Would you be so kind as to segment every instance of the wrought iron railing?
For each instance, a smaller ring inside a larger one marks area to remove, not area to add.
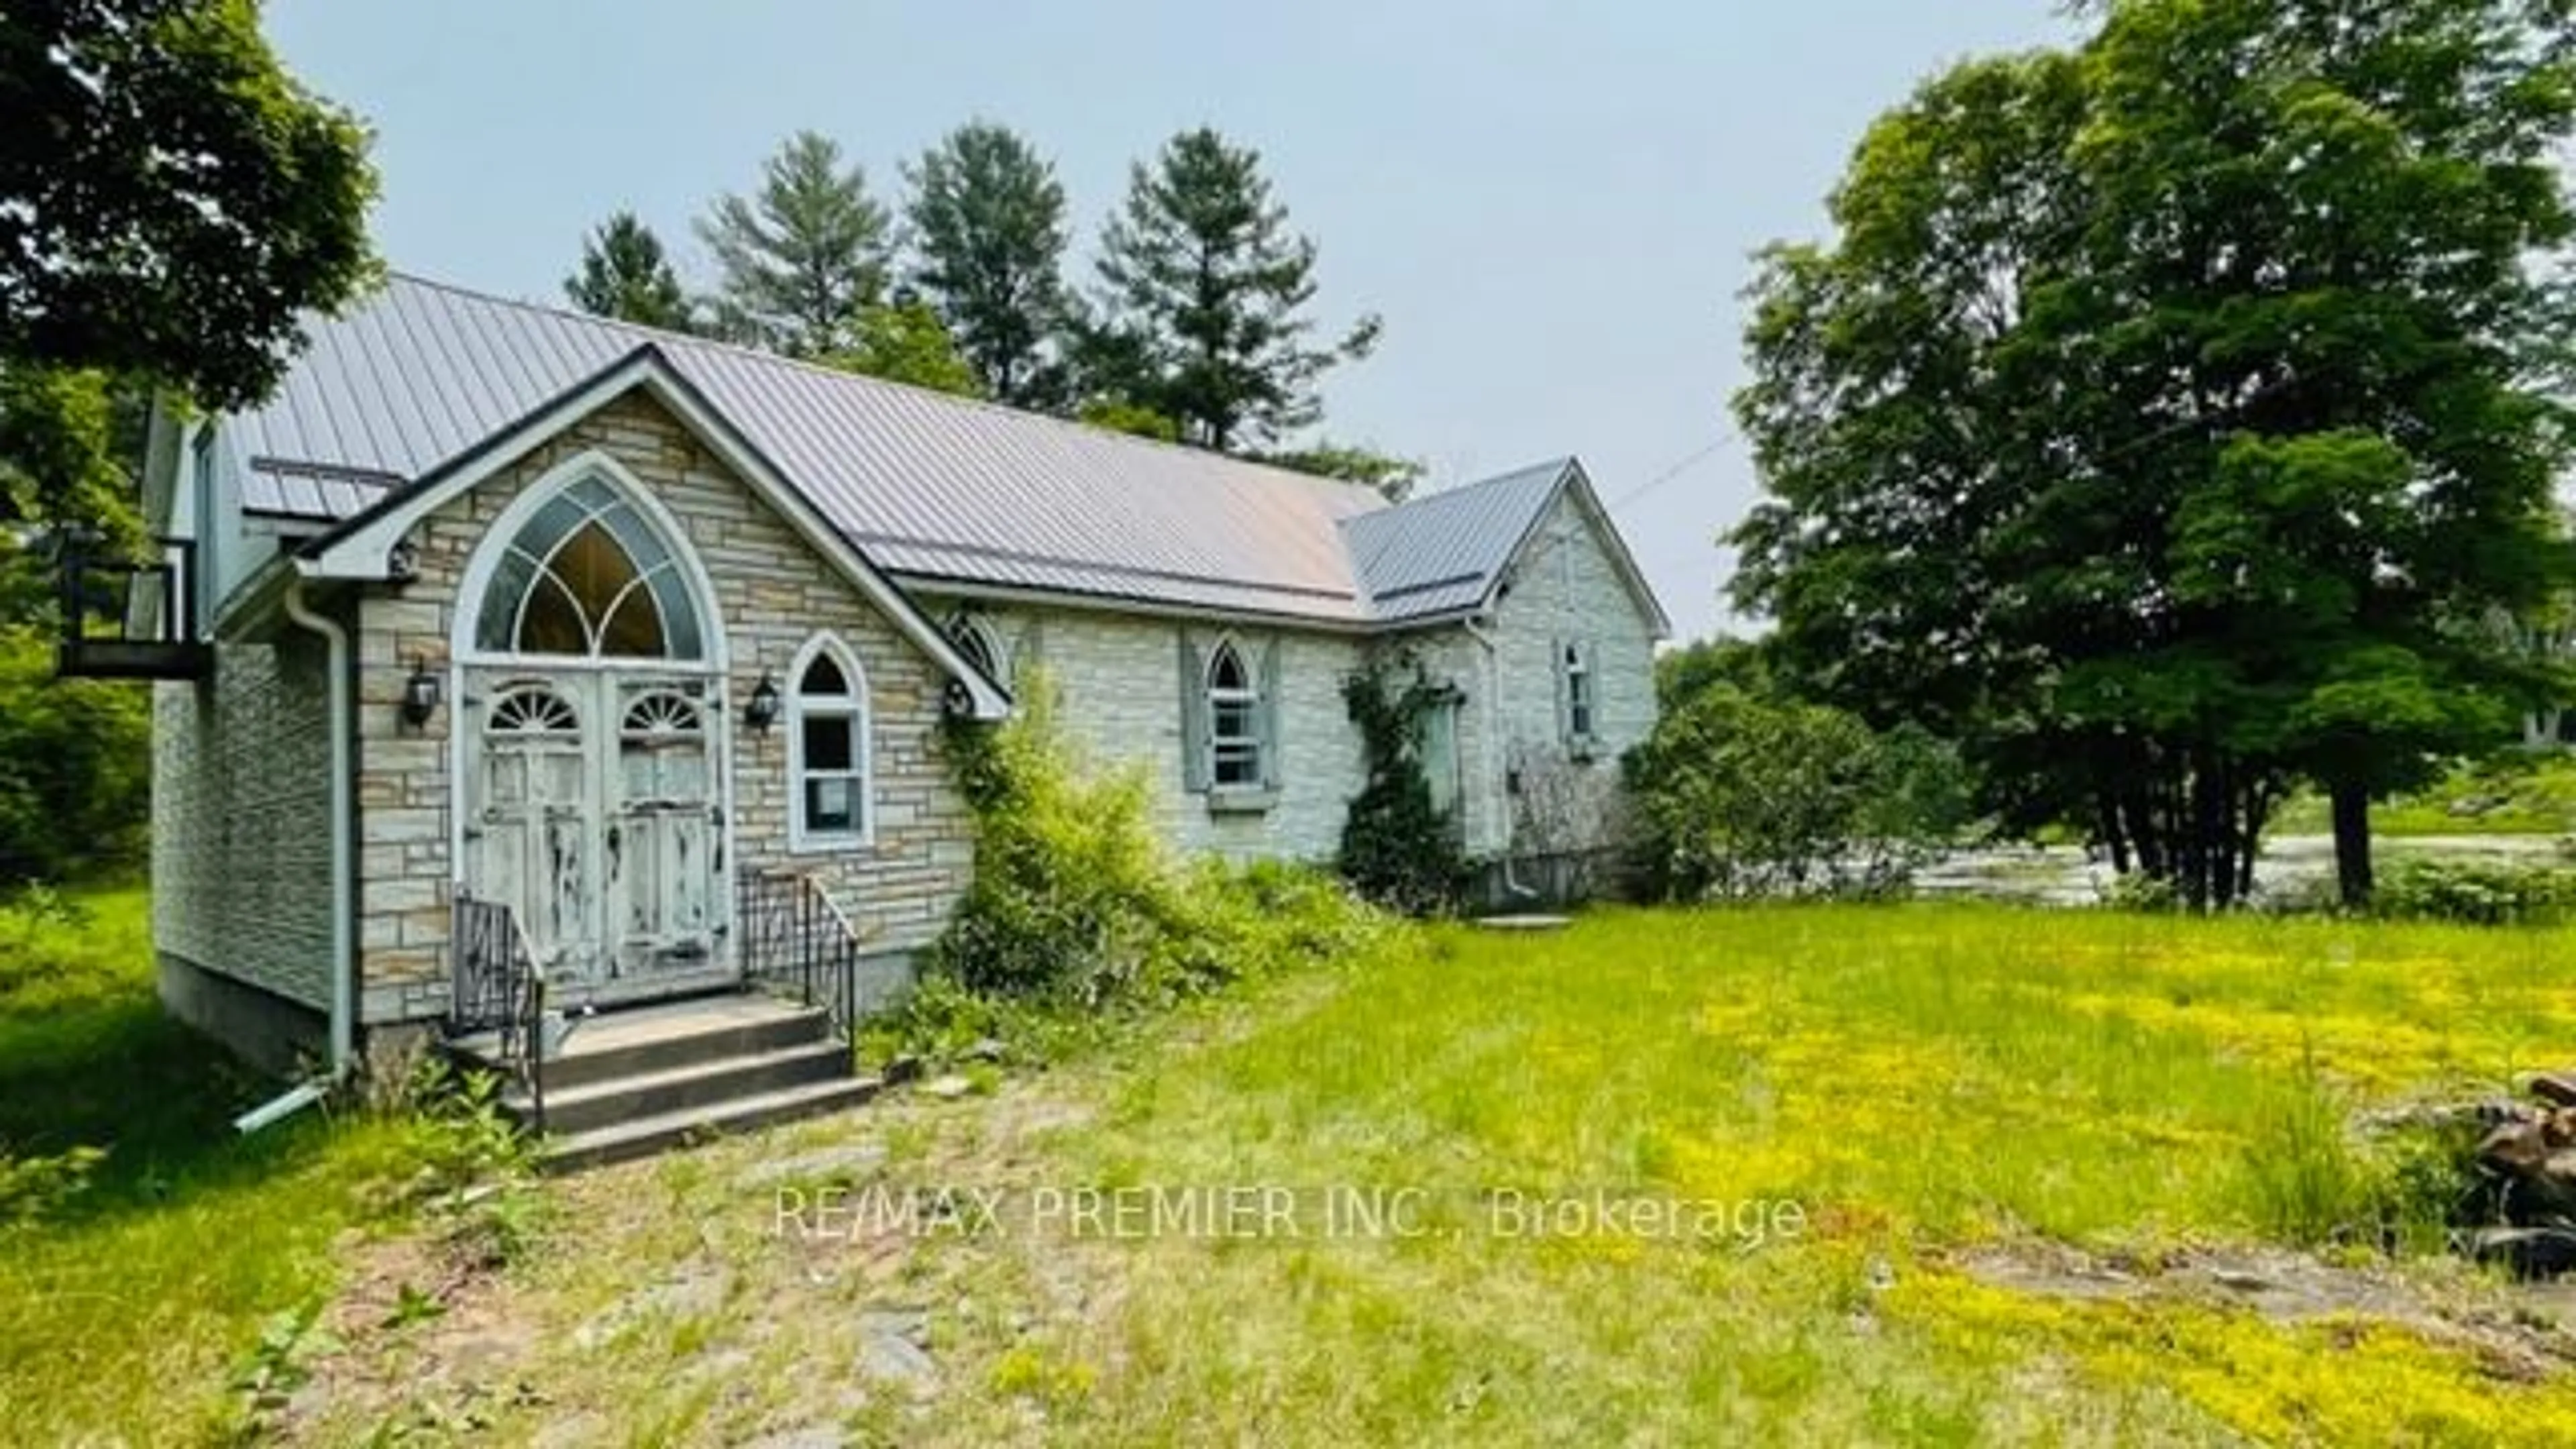
[[[544,1131],[545,981],[524,931],[507,904],[475,898],[460,886],[453,895],[451,946],[453,969],[449,1016],[451,1035],[493,1032],[497,1043],[492,1061],[520,1076],[529,1092],[531,1125],[540,1133]]]
[[[861,1008],[859,973],[862,939],[816,878],[792,872],[757,872],[744,875],[738,886],[735,932],[744,975],[750,983],[825,1011],[833,1027],[846,1039],[853,1034]]]

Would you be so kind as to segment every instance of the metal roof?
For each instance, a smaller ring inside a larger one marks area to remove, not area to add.
[[[1570,465],[1560,461],[1390,508],[1370,489],[783,359],[766,353],[490,296],[400,274],[345,316],[312,321],[309,346],[268,404],[235,417],[225,431],[241,466],[246,510],[283,516],[344,521],[484,442],[648,342],[880,568],[901,577],[1096,595],[1364,626],[1474,606]]]
[[[1340,525],[1356,568],[1380,621],[1391,622],[1474,608],[1574,468],[1571,459],[1559,459],[1343,520]]]

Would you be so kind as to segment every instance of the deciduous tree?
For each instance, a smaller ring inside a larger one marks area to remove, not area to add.
[[[827,364],[849,371],[962,396],[982,396],[980,382],[936,314],[927,304],[914,299],[862,308],[853,347],[823,359]]]
[[[259,33],[257,6],[237,0],[65,0],[13,8],[0,24],[0,517],[128,526],[126,463],[110,449],[109,402],[169,389],[211,407],[235,407],[265,397],[302,341],[301,316],[345,304],[366,281],[372,264],[363,226],[375,185],[360,124],[286,75]]]
[[[299,314],[348,301],[369,274],[363,215],[375,188],[360,124],[286,75],[258,31],[258,7],[240,0],[64,0],[13,8],[0,29],[0,358],[17,365],[118,371],[149,378],[213,406],[230,407],[264,398],[300,341]]]
[[[1755,286],[1754,383],[1738,401],[1774,497],[1736,536],[1747,554],[1738,597],[1778,615],[1785,648],[1849,703],[1976,740],[2020,816],[2091,822],[2117,855],[2212,905],[2242,894],[2269,804],[2299,777],[2332,792],[2346,898],[2369,894],[2368,800],[2420,779],[2437,755],[2495,732],[2537,681],[2472,620],[2542,597],[2561,558],[2547,537],[2549,482],[2565,460],[2566,418],[2549,393],[2571,315],[2544,272],[2572,227],[2553,157],[2576,114],[2564,5],[2523,0],[2110,0],[2079,51],[1973,63],[1936,80],[1872,130],[1834,202],[1835,244],[1774,251]]]

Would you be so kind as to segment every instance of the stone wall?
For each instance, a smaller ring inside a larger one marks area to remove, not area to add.
[[[216,645],[214,673],[204,684],[164,683],[154,686],[153,923],[157,951],[203,970],[244,982],[298,1003],[326,1009],[331,999],[332,891],[327,659],[318,637],[290,632],[274,644]]]
[[[1517,855],[1591,849],[1607,843],[1619,813],[1618,758],[1654,728],[1654,623],[1622,582],[1600,531],[1570,498],[1561,500],[1509,571],[1510,585],[1487,632],[1493,655],[1462,627],[1449,625],[1376,641],[1338,634],[1215,625],[1095,611],[940,598],[925,587],[922,602],[937,620],[971,612],[1003,646],[1007,671],[1037,659],[1061,695],[1063,726],[1092,760],[1142,766],[1154,788],[1156,819],[1166,838],[1187,850],[1310,861],[1328,861],[1337,851],[1349,801],[1365,783],[1361,743],[1341,698],[1342,682],[1378,649],[1406,648],[1429,677],[1459,690],[1460,820],[1470,855],[1493,856],[1505,850],[1507,822]],[[1184,787],[1179,639],[1185,629],[1203,653],[1229,635],[1251,659],[1275,638],[1282,644],[1282,782],[1277,803],[1265,815],[1221,815]],[[1559,730],[1556,651],[1565,640],[1588,647],[1596,674],[1595,719],[1589,760],[1577,761]]]
[[[455,596],[474,547],[519,492],[558,465],[592,449],[608,453],[647,487],[678,522],[712,580],[730,655],[719,706],[728,720],[734,790],[733,828],[736,870],[794,869],[818,874],[879,958],[878,984],[898,978],[901,960],[935,938],[972,873],[971,820],[937,753],[944,674],[665,410],[640,391],[608,405],[429,517],[414,531],[419,575],[405,586],[372,588],[361,605],[358,635],[361,838],[360,937],[365,1020],[376,1022],[432,1017],[445,1009],[452,836],[449,731],[461,712],[454,700],[419,731],[401,723],[397,706],[415,658],[441,669],[447,658]],[[872,845],[799,855],[788,848],[787,741],[783,728],[756,735],[740,723],[741,704],[767,671],[784,692],[792,656],[822,629],[836,633],[862,664],[869,694],[877,830]]]
[[[1337,852],[1348,801],[1364,783],[1360,744],[1341,697],[1342,684],[1364,658],[1361,642],[1345,636],[1173,620],[1066,608],[1041,609],[941,599],[924,589],[922,603],[935,620],[948,620],[963,608],[979,615],[1010,657],[1002,662],[1007,673],[1041,662],[1061,701],[1059,720],[1085,759],[1109,765],[1142,767],[1151,783],[1156,825],[1165,838],[1184,850],[1244,858],[1327,861]],[[1185,629],[1203,658],[1228,637],[1252,668],[1275,640],[1279,647],[1280,787],[1268,811],[1256,814],[1210,812],[1206,796],[1187,790],[1183,767],[1181,638]]]
[[[1561,497],[1505,574],[1507,584],[1491,625],[1500,682],[1498,747],[1511,806],[1514,854],[1535,855],[1594,849],[1610,843],[1622,808],[1618,759],[1652,732],[1657,716],[1653,662],[1656,625],[1620,578],[1601,533],[1570,494]],[[1560,728],[1558,700],[1561,645],[1569,641],[1587,648],[1592,662],[1595,716],[1589,759],[1575,759]]]

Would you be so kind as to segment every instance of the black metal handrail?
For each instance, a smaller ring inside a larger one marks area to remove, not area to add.
[[[789,872],[747,873],[738,884],[735,934],[746,981],[824,1011],[834,1028],[846,1039],[855,1031],[860,1007],[858,976],[862,939],[814,876]]]
[[[498,1038],[494,1061],[521,1076],[529,1091],[532,1127],[541,1134],[544,1130],[543,1041],[546,983],[527,939],[508,904],[477,899],[459,885],[453,896],[451,950],[453,975],[448,1026],[453,1036],[491,1030]]]

